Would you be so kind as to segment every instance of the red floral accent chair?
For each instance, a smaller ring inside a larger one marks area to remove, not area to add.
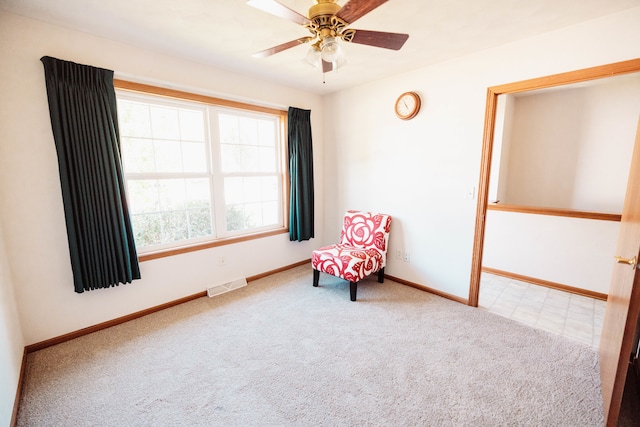
[[[386,264],[386,257],[391,220],[391,216],[384,214],[378,214],[349,210],[344,217],[340,243],[315,250],[312,254],[313,280],[313,286],[318,287],[320,271],[341,278],[350,282],[350,301],[356,301],[357,287],[358,282],[370,274],[377,272],[379,284],[384,282],[384,268]]]

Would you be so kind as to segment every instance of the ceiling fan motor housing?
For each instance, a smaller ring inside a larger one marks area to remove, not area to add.
[[[308,12],[308,18],[313,21],[316,17],[325,16],[331,17],[337,13],[341,8],[341,6],[337,4],[335,0],[316,0],[316,4],[311,7]]]
[[[308,10],[308,18],[310,22],[304,26],[315,36],[319,37],[319,44],[321,44],[324,38],[331,37],[341,36],[341,31],[348,24],[335,16],[340,11],[341,6],[336,3],[336,0],[316,0],[316,3]]]

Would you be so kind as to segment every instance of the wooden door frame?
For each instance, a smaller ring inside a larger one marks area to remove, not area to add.
[[[498,96],[504,94],[511,94],[528,91],[559,86],[638,72],[640,72],[640,58],[630,60],[563,73],[496,86],[489,87],[487,93],[483,140],[475,226],[468,306],[478,307],[480,282],[484,244],[489,187],[493,146],[494,142],[494,131]]]

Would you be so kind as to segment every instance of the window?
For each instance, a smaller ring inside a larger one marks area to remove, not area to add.
[[[271,112],[257,111],[209,103],[163,97],[117,90],[118,116],[121,140],[121,148],[128,200],[136,244],[141,254],[275,230],[284,230],[284,226],[283,130],[286,112],[275,110]]]

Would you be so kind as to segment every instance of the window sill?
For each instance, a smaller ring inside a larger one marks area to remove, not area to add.
[[[289,232],[288,228],[281,228],[279,229],[273,230],[235,237],[230,238],[218,239],[212,241],[185,246],[162,250],[154,252],[149,252],[138,255],[138,261],[143,262],[166,257],[217,247],[257,239],[268,237],[280,234],[285,234]]]

